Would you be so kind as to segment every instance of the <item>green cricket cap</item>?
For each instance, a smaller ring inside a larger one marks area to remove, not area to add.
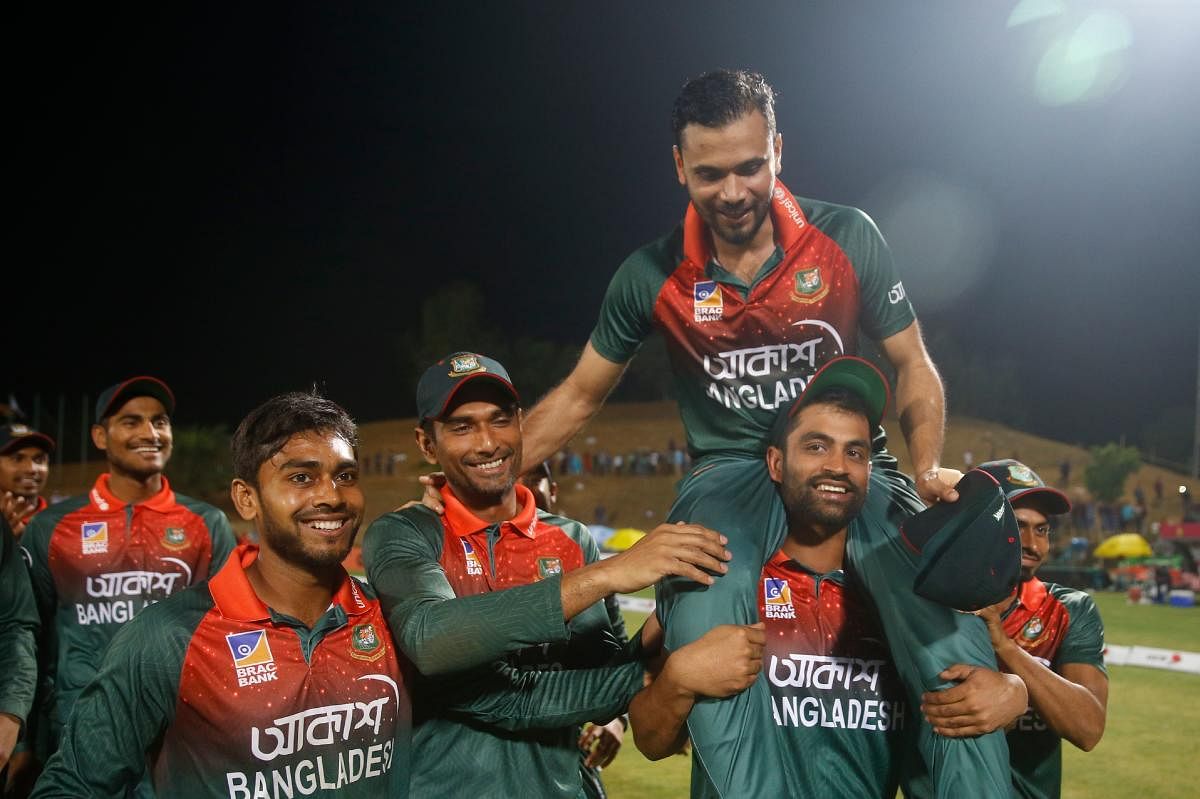
[[[441,359],[427,369],[418,382],[416,398],[418,416],[421,421],[442,418],[455,395],[465,385],[476,380],[488,380],[496,383],[519,404],[520,399],[505,368],[496,360],[477,353],[467,352],[456,352]]]

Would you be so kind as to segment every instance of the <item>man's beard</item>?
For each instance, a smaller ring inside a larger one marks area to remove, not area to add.
[[[343,562],[352,547],[356,533],[346,537],[343,546],[336,548],[327,547],[315,550],[306,548],[300,531],[291,532],[275,524],[268,514],[264,514],[261,535],[265,544],[284,561],[311,571],[324,571]],[[302,526],[297,522],[297,528]]]
[[[734,229],[728,226],[717,207],[709,207],[700,214],[713,234],[730,244],[737,246],[745,245],[755,237],[761,228],[769,213],[769,201],[751,203],[750,209],[751,223],[743,229]]]
[[[823,502],[819,491],[811,484],[804,484],[799,491],[785,486],[783,498],[789,521],[807,527],[822,527],[832,534],[846,527],[860,512],[866,500],[866,493],[859,488],[845,481],[839,481],[853,497],[853,501],[843,507]]]

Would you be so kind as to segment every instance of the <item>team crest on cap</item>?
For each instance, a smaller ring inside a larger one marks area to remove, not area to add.
[[[31,429],[23,424],[17,423],[9,424],[10,432],[14,437],[25,435],[31,432]]]
[[[472,545],[466,538],[462,538],[461,541],[464,552],[467,574],[473,576],[481,576],[483,573],[481,564],[473,549]]]
[[[1039,482],[1031,469],[1023,464],[1010,464],[1008,467],[1008,480],[1012,483],[1023,486],[1038,486]]]
[[[820,266],[797,270],[794,276],[794,284],[792,296],[792,300],[805,304],[813,304],[823,299],[829,293],[828,285],[823,281]]]
[[[226,634],[226,638],[233,660],[239,686],[242,687],[277,680],[278,674],[268,642],[265,628],[243,632]]]
[[[469,374],[486,371],[486,369],[479,361],[477,356],[473,354],[466,354],[451,358],[448,376],[453,377],[460,377]]]
[[[1027,622],[1022,629],[1021,634],[1027,641],[1036,641],[1041,635],[1044,629],[1044,626],[1040,618],[1034,617]]]
[[[720,286],[714,281],[699,281],[694,284],[694,321],[700,322],[719,321],[723,315],[723,300]]]
[[[93,554],[106,553],[108,549],[108,531],[106,522],[86,522],[81,525],[82,554]]]
[[[763,591],[766,617],[777,619],[791,619],[795,617],[795,613],[790,594],[790,587],[788,581],[783,578],[768,578],[763,580]]]
[[[538,569],[539,579],[543,579],[553,575],[561,574],[563,572],[561,559],[556,557],[544,557],[538,559]]]
[[[188,541],[184,528],[176,527],[169,527],[165,529],[162,542],[167,549],[178,550],[188,547]]]
[[[380,658],[384,653],[385,649],[383,641],[377,632],[373,624],[367,623],[354,626],[351,633],[351,656],[357,659],[369,661],[374,661]]]

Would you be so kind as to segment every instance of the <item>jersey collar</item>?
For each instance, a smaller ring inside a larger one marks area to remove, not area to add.
[[[786,254],[800,240],[801,234],[808,222],[796,200],[783,183],[777,179],[770,208],[776,242]],[[712,257],[710,236],[706,226],[693,204],[689,203],[685,216],[683,245],[685,258],[702,269]]]
[[[128,504],[115,496],[110,489],[110,474],[106,472],[98,477],[90,493],[90,501],[101,510],[120,510]],[[159,492],[143,502],[137,503],[136,507],[142,507],[159,512],[165,512],[171,509],[175,504],[175,496],[165,475],[161,475],[162,486]]]
[[[440,492],[445,510],[444,519],[447,529],[458,537],[464,537],[492,526],[492,523],[479,519],[459,501],[448,484],[441,487]],[[520,507],[516,516],[501,523],[501,533],[508,530],[531,539],[536,537],[536,503],[531,490],[520,484],[515,484],[515,489]]]
[[[219,571],[209,582],[209,590],[222,617],[245,622],[265,621],[270,619],[271,611],[256,594],[244,571],[258,558],[259,548],[256,544],[244,543],[235,548]],[[362,615],[370,611],[370,605],[360,588],[348,574],[344,573],[343,583],[335,593],[331,604],[339,605],[348,616]]]
[[[781,549],[767,562],[769,567],[781,568],[789,570],[802,572],[818,580],[830,579],[840,584],[844,582],[845,578],[844,568],[825,573],[819,573],[794,560]]]
[[[1020,585],[1017,591],[1017,602],[1026,609],[1032,609],[1038,607],[1044,602],[1047,595],[1047,589],[1045,584],[1040,579],[1033,577]]]

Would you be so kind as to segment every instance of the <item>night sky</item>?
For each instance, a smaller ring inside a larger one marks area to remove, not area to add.
[[[795,194],[862,207],[881,225],[926,332],[990,360],[1011,358],[1035,412],[1032,427],[1066,441],[1096,443],[1130,435],[1173,408],[1191,411],[1197,380],[1200,226],[1199,4],[1148,0],[945,2],[446,3],[202,4],[135,11],[39,4],[20,6],[8,28],[15,213],[5,274],[9,313],[6,385],[27,409],[34,394],[79,396],[136,373],[161,375],[180,397],[177,421],[233,423],[267,395],[316,383],[363,421],[412,414],[414,404],[399,370],[423,295],[455,279],[473,280],[486,292],[488,317],[510,331],[583,346],[612,273],[627,254],[680,220],[687,198],[674,179],[668,113],[682,82],[710,68],[741,67],[762,71],[779,92],[777,119],[784,138],[782,179]]]

